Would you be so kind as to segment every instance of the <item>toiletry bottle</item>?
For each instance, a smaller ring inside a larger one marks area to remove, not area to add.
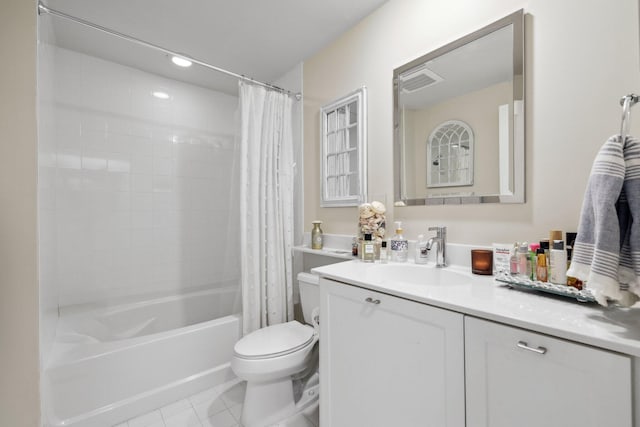
[[[522,242],[518,249],[518,276],[525,278],[530,278],[530,268],[529,255],[528,242]]]
[[[382,240],[384,241],[381,242],[380,255],[379,259],[380,263],[384,264],[388,263],[388,258],[387,241]]]
[[[420,234],[416,243],[415,250],[415,264],[426,264],[428,259],[427,240],[423,234]]]
[[[567,262],[566,253],[564,249],[564,240],[554,240],[552,248],[550,252],[550,274],[549,281],[555,284],[565,285],[567,284],[566,269]]]
[[[358,255],[358,247],[359,245],[357,237],[353,237],[352,242],[352,256],[357,257]]]
[[[362,243],[362,260],[365,262],[374,262],[375,258],[375,252],[374,243],[372,240],[372,235],[369,233],[364,234],[364,239]]]
[[[322,249],[323,245],[323,233],[320,227],[322,221],[315,220],[317,221],[312,221],[313,227],[311,234],[311,245],[312,249]]]
[[[549,237],[549,242],[550,250],[552,249],[553,243],[556,240],[562,240],[563,238],[562,231],[560,230],[550,230]]]
[[[540,248],[544,251],[546,259],[547,273],[547,278],[549,274],[550,256],[550,243],[548,239],[543,239],[541,240],[540,241]]]
[[[571,262],[573,251],[573,246],[577,237],[577,233],[573,232],[566,232],[566,241],[567,265],[567,269],[569,269]],[[574,287],[580,290],[584,289],[583,288],[583,283],[581,280],[571,276],[567,276],[567,285]]]
[[[391,240],[391,260],[397,262],[406,262],[408,257],[408,242],[403,236],[402,222],[396,220],[395,225],[395,234]]]
[[[516,242],[510,252],[510,274],[513,275],[517,275],[519,269],[517,251],[518,253],[519,244],[520,243]]]
[[[531,243],[529,246],[529,250],[530,274],[529,278],[532,280],[536,280],[537,264],[537,251],[540,247],[539,243]]]
[[[548,269],[546,261],[546,256],[543,248],[539,248],[536,255],[537,259],[536,272],[536,280],[543,282],[547,282],[548,278]]]

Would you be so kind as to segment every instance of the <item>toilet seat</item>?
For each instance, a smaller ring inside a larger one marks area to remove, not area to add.
[[[290,354],[295,352],[309,345],[315,338],[315,333],[313,328],[295,321],[274,325],[257,330],[247,335],[238,341],[234,347],[234,352],[235,356],[243,359],[254,360],[273,358]]]

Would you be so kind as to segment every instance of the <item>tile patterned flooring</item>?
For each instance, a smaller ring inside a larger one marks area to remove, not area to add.
[[[185,399],[180,400],[148,413],[119,424],[113,427],[241,427],[240,420],[245,391],[246,383],[235,380],[196,394]]]
[[[131,419],[126,422],[118,424],[113,427],[242,427],[240,420],[246,387],[246,383],[237,379],[201,392],[187,398],[175,402],[143,415]],[[303,414],[296,414],[285,422],[278,424],[274,427],[319,427],[318,407]]]

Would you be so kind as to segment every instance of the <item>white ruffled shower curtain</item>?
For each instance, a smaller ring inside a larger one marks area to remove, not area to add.
[[[241,271],[243,314],[243,334],[274,324],[285,322],[293,319],[292,249],[293,241],[293,174],[294,166],[292,132],[292,101],[289,96],[242,80],[239,84],[241,117],[240,144],[240,188]]]

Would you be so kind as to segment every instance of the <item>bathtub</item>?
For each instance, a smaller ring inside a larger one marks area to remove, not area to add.
[[[97,309],[77,309],[61,311],[55,344],[43,375],[43,386],[46,426],[103,427],[113,425],[203,390],[226,382],[234,378],[230,365],[234,345],[241,335],[241,319],[239,313],[239,288],[231,287],[208,290]]]

